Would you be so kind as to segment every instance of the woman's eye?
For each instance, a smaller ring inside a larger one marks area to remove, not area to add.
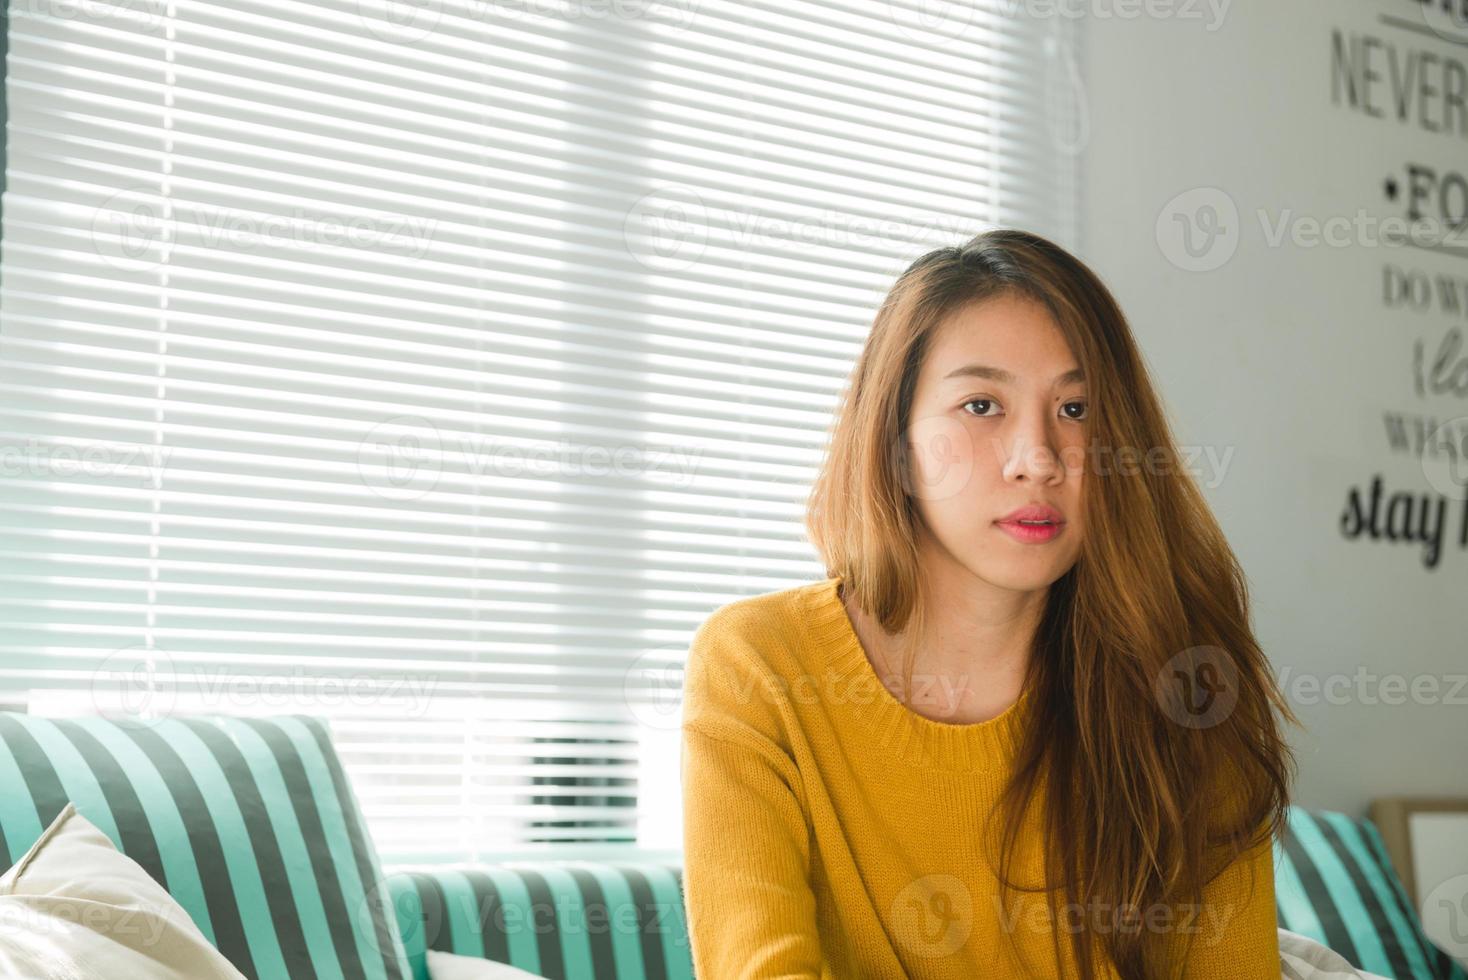
[[[966,410],[970,405],[994,405],[993,399],[981,399],[968,400],[963,406]],[[979,417],[986,417],[988,413],[982,412],[969,412]]]
[[[1084,412],[1087,406],[1086,402],[1082,401],[1072,401],[1063,406],[1063,410],[1078,406],[1081,410],[1080,416],[1072,415],[1067,415],[1067,417],[1073,420],[1080,420],[1084,418]]]

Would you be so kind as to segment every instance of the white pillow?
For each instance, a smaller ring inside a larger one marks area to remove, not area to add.
[[[1379,975],[1356,969],[1351,963],[1338,953],[1310,938],[1279,927],[1277,931],[1280,950],[1282,980],[1388,980]]]
[[[110,840],[68,804],[19,862],[0,878],[0,977],[24,977],[30,980],[244,980],[243,976],[207,940],[180,905],[134,861],[117,850]]]
[[[481,958],[428,950],[427,957],[429,980],[525,980],[529,979],[542,980],[536,975],[509,965]]]

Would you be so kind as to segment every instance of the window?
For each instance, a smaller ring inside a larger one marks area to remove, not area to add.
[[[0,290],[0,521],[6,629],[0,635],[0,703],[36,712],[303,712],[327,717],[386,863],[480,858],[540,848],[677,847],[679,665],[697,623],[722,603],[823,577],[800,520],[837,397],[882,293],[913,256],[993,225],[1017,225],[1072,241],[1079,116],[1070,21],[1018,19],[960,4],[714,0],[604,4],[247,0],[38,0],[11,4]]]

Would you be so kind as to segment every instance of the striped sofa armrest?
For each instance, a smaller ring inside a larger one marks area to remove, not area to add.
[[[204,935],[244,976],[284,980],[314,980],[331,976],[373,980],[404,980],[409,969],[388,909],[381,903],[382,875],[377,853],[324,721],[303,715],[262,718],[186,716],[149,720],[90,717],[53,719],[0,711],[0,871],[19,859],[69,803],[173,896]]]
[[[426,953],[429,949],[494,960],[555,980],[692,980],[692,967],[685,921],[680,866],[665,863],[558,860],[531,860],[468,866],[438,866],[421,870],[397,870],[387,875],[386,882],[415,980],[427,980]]]
[[[1423,932],[1420,919],[1390,861],[1377,828],[1369,820],[1331,811],[1311,810],[1291,806],[1286,835],[1275,843],[1276,904],[1280,927],[1310,937],[1342,955],[1359,969],[1399,980],[1468,980],[1463,968],[1430,941]]]

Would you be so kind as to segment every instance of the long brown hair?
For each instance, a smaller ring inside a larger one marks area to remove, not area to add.
[[[1042,816],[1045,889],[1052,917],[1060,900],[1084,908],[1149,909],[1187,902],[1201,908],[1204,887],[1245,852],[1271,844],[1284,829],[1295,761],[1274,714],[1300,725],[1278,688],[1251,628],[1246,577],[1194,480],[1188,475],[1126,319],[1108,289],[1082,262],[1043,236],[1002,228],[918,257],[897,279],[881,305],[835,414],[825,461],[807,501],[806,529],[830,576],[840,576],[851,600],[893,637],[904,633],[906,692],[925,615],[917,543],[918,515],[909,488],[907,426],[918,372],[935,331],[948,315],[968,304],[1015,292],[1045,304],[1087,378],[1089,451],[1116,446],[1104,476],[1087,469],[1082,488],[1083,544],[1076,564],[1050,587],[1023,685],[1028,704],[1011,777],[994,813],[1005,815],[996,873],[1010,889],[1010,864],[1031,800],[1063,799]],[[1170,976],[1186,954],[1174,937],[1145,929],[1069,929],[1076,963],[1085,980],[1099,976],[1093,956],[1096,941],[1124,979]],[[1203,685],[1227,709],[1191,723],[1174,680]]]

